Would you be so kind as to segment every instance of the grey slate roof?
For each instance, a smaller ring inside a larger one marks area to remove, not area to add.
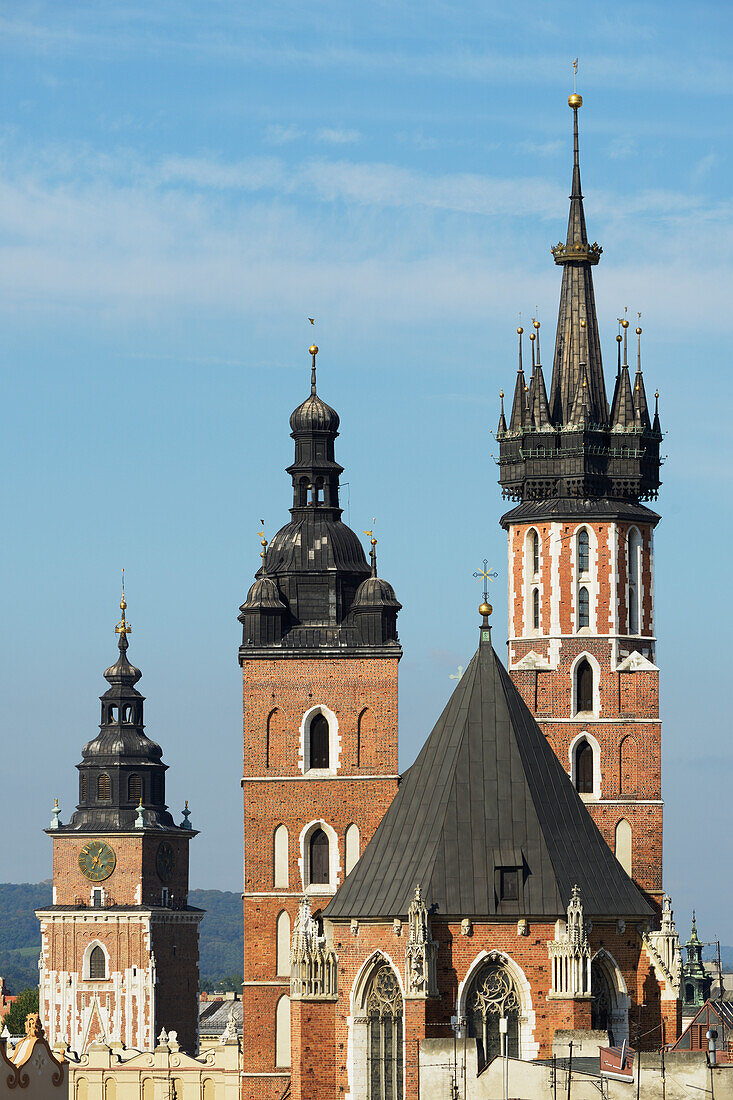
[[[473,918],[560,917],[565,911],[574,885],[578,884],[587,917],[645,919],[654,915],[651,906],[612,854],[525,703],[492,648],[488,629],[482,629],[482,642],[414,764],[406,771],[394,800],[362,856],[325,911],[329,919],[404,919],[418,883],[435,917]],[[523,883],[519,901],[499,901],[497,895],[500,867],[521,866]]]

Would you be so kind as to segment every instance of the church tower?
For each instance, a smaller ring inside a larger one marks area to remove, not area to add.
[[[390,584],[378,577],[374,536],[368,565],[359,537],[343,522],[339,498],[340,466],[333,455],[340,417],[316,392],[316,346],[312,346],[311,393],[289,418],[296,456],[288,469],[293,485],[291,519],[268,543],[263,539],[262,564],[238,616],[243,628],[239,658],[243,673],[244,933],[244,1099],[280,1100],[290,1076],[291,1052],[290,1001],[290,941],[301,897],[306,894],[316,919],[354,866],[396,793],[398,780],[397,702],[398,662],[402,654],[395,626],[400,605]],[[293,1050],[296,1058],[299,1029],[294,1027]]]
[[[517,503],[501,520],[508,536],[509,622],[509,672],[611,848],[638,884],[661,904],[662,869],[661,735],[654,628],[653,534],[660,517],[644,503],[656,499],[659,485],[661,431],[657,409],[650,417],[641,367],[641,328],[637,326],[636,369],[632,376],[628,362],[628,322],[624,316],[617,339],[617,370],[610,408],[606,394],[592,276],[603,249],[588,239],[581,190],[578,141],[578,112],[583,100],[576,93],[568,100],[573,112],[574,155],[567,239],[551,249],[556,264],[562,268],[562,284],[549,398],[541,364],[539,321],[534,320],[531,334],[531,373],[525,378],[519,327],[519,364],[508,426],[502,408],[498,431],[500,480],[505,498]]]
[[[135,686],[142,674],[127,658],[129,627],[125,617],[126,603],[122,594],[117,661],[103,674],[110,686],[101,697],[101,732],[84,746],[79,771],[79,803],[68,824],[62,824],[57,803],[47,832],[53,839],[53,905],[37,912],[41,927],[39,1010],[50,1044],[66,1043],[79,1054],[93,1042],[118,1043],[141,1050],[152,1050],[161,1029],[176,1031],[181,1048],[194,1054],[197,1047],[198,965],[198,925],[204,913],[188,906],[189,841],[197,834],[190,826],[187,806],[182,824],[176,825],[165,803],[165,771],[161,748],[144,733],[143,697]]]

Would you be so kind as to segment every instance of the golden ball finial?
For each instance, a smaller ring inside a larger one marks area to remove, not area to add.
[[[629,321],[625,318],[621,320],[621,324],[624,329],[627,329],[629,326]]]
[[[120,602],[120,609],[123,610],[123,611],[127,609],[127,605],[125,600],[123,596]]]
[[[317,355],[319,349],[317,345],[313,344],[314,345],[311,345],[309,349],[309,353],[312,355]]]
[[[523,329],[520,325],[517,329],[517,334],[522,335],[524,330]]]
[[[504,399],[504,392],[502,388],[500,391],[500,398]]]
[[[658,390],[656,391],[655,392],[655,398],[658,399],[660,395]]]
[[[491,615],[493,610],[492,606],[488,603],[484,601],[480,604],[479,608],[479,612],[482,616],[487,617]]]
[[[537,331],[540,327],[540,322],[537,320],[533,320],[533,326]]]
[[[581,95],[577,93],[574,93],[569,96],[568,101],[569,106],[574,110],[579,109],[582,105],[583,101]]]
[[[377,544],[377,539],[373,537],[372,538],[370,541],[372,546],[376,546]]]
[[[530,340],[533,341],[536,339],[536,334],[535,332],[531,332],[529,335]]]
[[[636,333],[637,335],[641,335],[642,333],[642,329],[641,327],[637,327],[636,329]]]
[[[581,319],[580,322],[580,326],[581,328],[585,328],[587,323],[585,319]]]
[[[618,334],[616,337],[616,341],[619,343],[623,342],[622,341],[622,337],[621,334]]]

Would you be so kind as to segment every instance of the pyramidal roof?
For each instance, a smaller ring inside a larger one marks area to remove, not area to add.
[[[406,916],[418,883],[428,906],[436,917],[475,918],[560,917],[565,911],[574,885],[578,884],[588,917],[646,919],[653,915],[652,907],[615,858],[492,647],[489,628],[482,627],[480,645],[414,764],[405,772],[393,802],[360,859],[324,912],[327,918],[391,919]],[[519,868],[519,899],[500,900],[502,869]]]

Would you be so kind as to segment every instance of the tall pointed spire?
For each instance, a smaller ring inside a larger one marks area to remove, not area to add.
[[[516,431],[527,425],[527,388],[523,369],[522,348],[522,338],[523,330],[521,326],[516,329],[519,337],[518,358],[518,368],[509,426],[510,431]]]
[[[635,420],[636,426],[641,428],[650,429],[651,425],[644,385],[641,363],[641,340],[642,328],[637,326],[636,331],[638,344],[637,349],[637,367],[634,386],[634,402]]]
[[[551,423],[546,388],[541,363],[540,338],[540,323],[536,318],[533,322],[537,337],[537,347],[536,360],[530,385],[531,413],[531,418],[535,428],[539,430],[551,428]]]
[[[605,425],[608,421],[608,405],[605,388],[591,269],[598,263],[602,250],[598,243],[589,244],[586,226],[580,176],[578,128],[578,111],[583,102],[580,95],[572,94],[568,102],[573,111],[573,167],[567,235],[565,244],[559,243],[552,250],[556,264],[564,267],[550,397],[550,411],[554,424],[560,426],[567,423],[578,390],[581,360],[581,346],[580,320],[587,323],[587,351],[586,368],[588,387],[588,404],[591,421]]]

